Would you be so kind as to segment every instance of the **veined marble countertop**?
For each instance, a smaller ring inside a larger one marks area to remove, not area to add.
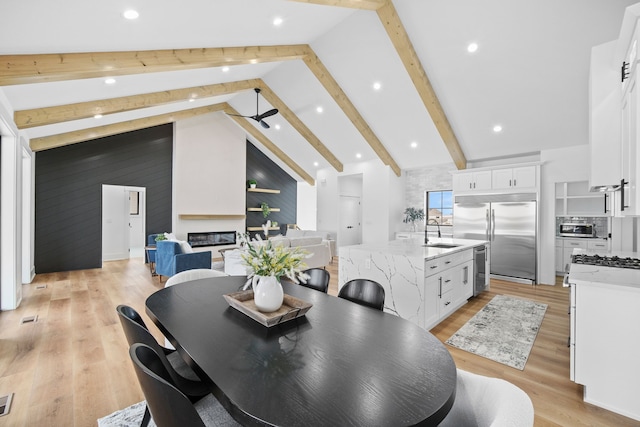
[[[629,286],[640,288],[640,270],[633,269],[579,264],[570,264],[569,279],[570,282],[578,285],[581,283],[598,283]],[[632,258],[640,258],[640,253],[634,252],[625,252],[615,251],[607,252],[579,249],[574,249],[573,254],[579,254],[609,256],[617,256],[621,258],[631,257]]]
[[[451,248],[441,248],[430,246],[425,246],[422,240],[416,239],[401,239],[378,243],[369,243],[342,247],[339,249],[359,250],[384,253],[394,255],[400,255],[413,258],[418,258],[426,260],[453,253],[470,249],[477,246],[485,245],[489,241],[449,238],[429,238],[429,244],[450,244],[459,246]]]

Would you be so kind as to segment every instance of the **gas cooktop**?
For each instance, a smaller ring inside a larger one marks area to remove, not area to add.
[[[640,259],[628,257],[607,256],[580,254],[572,255],[572,262],[576,264],[591,265],[608,267],[636,269],[640,271]]]

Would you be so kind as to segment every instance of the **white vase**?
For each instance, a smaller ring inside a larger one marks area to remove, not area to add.
[[[284,294],[280,281],[274,276],[256,276],[258,279],[253,281],[254,295],[254,302],[259,311],[264,312],[272,312],[277,310],[282,306]]]

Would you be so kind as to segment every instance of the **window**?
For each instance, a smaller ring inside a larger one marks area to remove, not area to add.
[[[426,193],[426,207],[425,211],[427,212],[426,218],[427,224],[437,224],[450,226],[453,225],[453,201],[452,190],[447,191],[431,191]]]

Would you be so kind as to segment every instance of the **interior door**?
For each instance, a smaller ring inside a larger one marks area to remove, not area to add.
[[[125,259],[129,258],[130,237],[129,218],[129,204],[128,191],[124,186],[102,185],[102,260],[107,261]]]
[[[340,211],[339,222],[340,226],[338,236],[338,245],[341,246],[357,245],[362,243],[361,220],[361,205],[360,198],[355,196],[340,196]]]

